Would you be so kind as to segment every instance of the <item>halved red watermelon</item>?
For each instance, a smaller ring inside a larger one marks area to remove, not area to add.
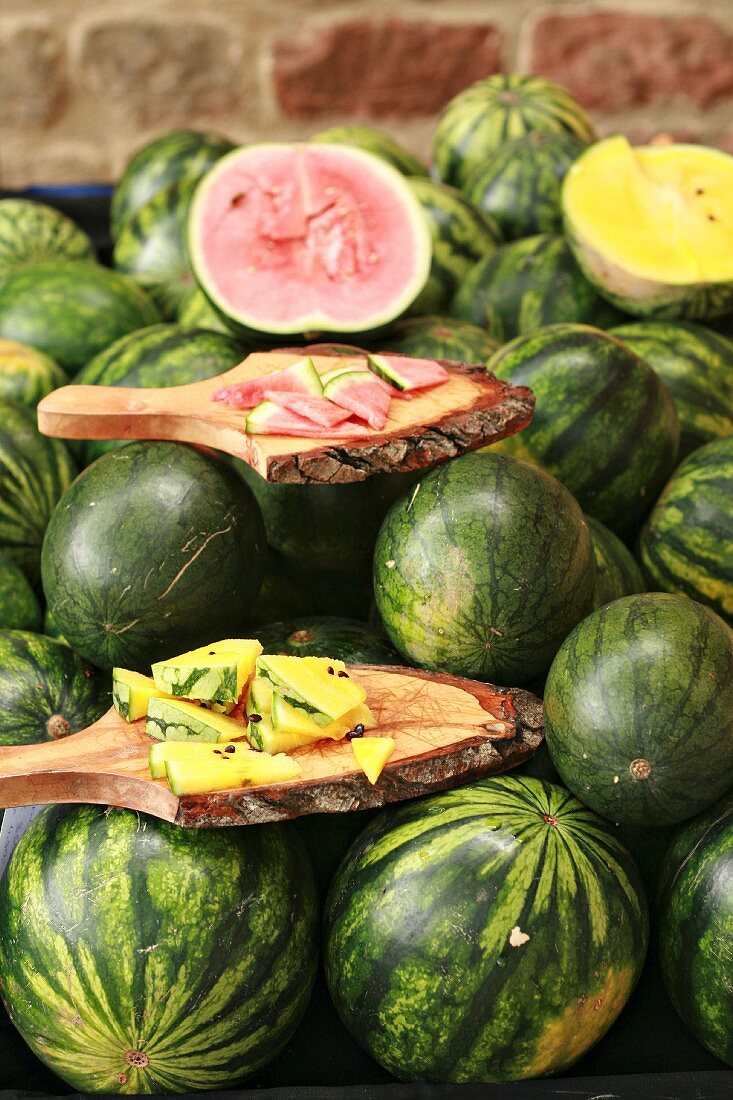
[[[363,150],[335,144],[277,144],[247,146],[222,157],[198,185],[189,216],[189,249],[194,275],[205,294],[230,327],[274,335],[314,332],[346,333],[375,330],[400,316],[418,296],[429,277],[432,249],[430,232],[425,214],[404,177],[386,162]]]
[[[381,378],[401,391],[408,391],[429,388],[442,384],[450,379],[450,374],[442,365],[434,360],[382,354],[368,354],[369,367]]]
[[[307,357],[285,369],[267,374],[259,378],[232,384],[215,391],[212,395],[212,400],[243,409],[251,409],[264,400],[266,391],[279,391],[316,396],[322,395],[323,388],[319,375],[311,358]]]
[[[323,428],[330,428],[342,423],[350,417],[350,411],[337,405],[325,397],[277,391],[265,390],[264,398],[282,408],[304,417]]]
[[[354,370],[338,374],[324,385],[324,396],[367,422],[370,427],[380,431],[386,421],[393,392],[390,387],[368,371]]]
[[[246,421],[246,431],[250,434],[280,435],[285,436],[346,439],[363,437],[369,434],[369,430],[366,426],[349,420],[327,429],[296,413],[281,407],[270,401],[265,400],[256,406],[249,414]]]

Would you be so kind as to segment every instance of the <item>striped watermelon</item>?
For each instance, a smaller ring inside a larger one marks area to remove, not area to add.
[[[387,337],[381,340],[380,345],[384,350],[419,358],[445,359],[473,363],[486,363],[499,346],[497,340],[478,326],[447,316],[422,316],[403,319],[391,329]]]
[[[608,528],[593,517],[586,515],[586,520],[592,537],[596,566],[596,577],[593,602],[594,610],[621,597],[645,591],[645,584],[641,571],[632,554],[621,540]]]
[[[41,629],[42,617],[41,608],[37,597],[26,577],[8,554],[0,550],[0,631],[15,630],[37,631]]]
[[[27,345],[10,340],[0,339],[0,399],[8,400],[34,408],[41,399],[57,387],[64,385],[68,381],[64,372],[50,357]]]
[[[0,886],[0,984],[9,1016],[39,1058],[70,1086],[86,1093],[140,1094],[228,1089],[271,1060],[291,1037],[307,1005],[317,966],[317,906],[312,872],[297,838],[281,827],[188,830],[125,810],[88,806],[46,808],[22,837]]]
[[[596,137],[590,119],[574,98],[563,88],[544,78],[518,73],[496,75],[476,82],[451,100],[438,121],[433,140],[433,162],[438,178],[462,188],[475,166],[486,162],[508,141],[532,131],[573,134],[583,142],[591,142]]]
[[[534,462],[556,476],[571,491],[585,511],[616,531],[626,531],[644,516],[674,468],[679,447],[679,424],[671,395],[656,373],[622,342],[597,329],[579,325],[550,325],[518,338],[501,348],[489,362],[489,369],[506,382],[531,387],[537,399],[532,423],[516,436],[499,442],[498,449]]]
[[[177,320],[182,329],[189,329],[202,328],[230,335],[230,332],[197,285],[186,290],[179,301],[177,313]]]
[[[257,636],[263,646],[265,653],[280,653],[295,656],[323,656],[340,659],[348,663],[398,664],[401,660],[385,638],[379,636],[364,622],[346,617],[321,615],[323,616],[304,616],[284,621],[270,623],[258,627]]]
[[[640,536],[640,561],[653,587],[667,591],[681,593],[709,606],[733,625],[733,437],[709,443],[693,452],[676,470],[657,501]]]
[[[411,153],[385,132],[371,127],[354,124],[333,127],[319,132],[309,139],[314,142],[342,144],[362,149],[388,162],[405,176],[414,177],[427,177],[427,169],[423,162]]]
[[[455,316],[487,329],[500,343],[543,326],[555,323],[582,323],[607,328],[623,320],[622,316],[600,296],[583,275],[563,238],[551,235],[540,235],[501,245],[493,254],[478,262],[467,275],[452,302],[450,312]]]
[[[647,946],[647,909],[638,871],[612,829],[561,788],[532,778],[498,776],[381,814],[355,842],[334,879],[325,908],[325,967],[332,998],[346,1027],[377,1061],[402,1080],[469,1083],[537,1077],[567,1069],[606,1032],[623,1008],[639,976]]]
[[[0,200],[0,284],[16,269],[25,265],[48,260],[95,260],[95,254],[92,242],[86,233],[64,214],[49,206],[26,199],[9,198]]]

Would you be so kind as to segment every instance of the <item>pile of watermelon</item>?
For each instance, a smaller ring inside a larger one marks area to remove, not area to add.
[[[87,726],[108,709],[112,666],[137,670],[215,637],[259,636],[273,652],[409,665],[527,689],[543,697],[547,748],[521,769],[383,811],[364,828],[359,814],[240,829],[184,830],[122,809],[49,807],[24,834],[0,883],[0,992],[11,1020],[38,1058],[74,1090],[135,1093],[230,1089],[276,1059],[295,1034],[315,1048],[327,1042],[306,1012],[321,955],[331,1003],[354,1039],[391,1078],[433,1082],[506,1081],[564,1072],[577,1064],[626,1009],[653,939],[672,1006],[719,1067],[733,1061],[733,278],[696,210],[688,219],[696,248],[715,252],[693,281],[678,274],[677,222],[662,225],[675,250],[668,277],[636,271],[582,188],[599,160],[638,197],[638,238],[650,252],[666,205],[647,200],[676,156],[687,202],[707,192],[720,234],[733,231],[729,158],[677,145],[634,154],[621,138],[597,142],[589,117],[566,91],[540,78],[508,74],[477,82],[450,102],[436,128],[430,169],[391,138],[365,126],[334,127],[306,143],[240,147],[216,133],[166,133],[135,154],[112,196],[112,267],[97,262],[89,236],[60,212],[26,199],[0,200],[0,745],[52,740]],[[255,349],[295,348],[294,367],[214,394],[241,411],[249,432],[371,439],[410,392],[445,383],[444,359],[472,363],[536,394],[535,418],[523,432],[429,470],[302,486],[267,483],[241,461],[173,441],[64,443],[38,434],[34,406],[67,382],[160,388],[219,376]],[[318,374],[311,355],[359,355],[362,366]]]

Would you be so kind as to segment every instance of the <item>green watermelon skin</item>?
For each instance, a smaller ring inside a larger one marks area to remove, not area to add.
[[[12,401],[34,409],[40,400],[55,389],[66,384],[68,380],[61,368],[49,357],[33,348],[15,341],[0,340],[0,399]]]
[[[257,633],[261,627],[286,619],[320,616],[344,616],[355,619],[365,619],[372,596],[371,576],[362,569],[355,572],[346,572],[307,564],[281,554],[268,546],[264,580],[249,617],[250,631]]]
[[[639,554],[642,568],[651,586],[665,591],[683,594],[710,607],[733,625],[733,559],[731,553],[733,542],[733,437],[712,442],[696,450],[677,468],[659,497],[641,533],[639,541]]]
[[[27,199],[8,198],[0,200],[0,286],[14,270],[26,265],[44,261],[94,261],[96,257],[92,242],[88,235],[68,217],[52,207]]]
[[[498,450],[532,461],[556,476],[574,494],[584,511],[617,532],[627,531],[643,518],[675,467],[679,446],[679,423],[671,394],[655,372],[622,342],[599,330],[579,325],[551,325],[517,338],[499,350],[489,362],[488,369],[505,381],[531,387],[537,399],[532,423],[514,439],[499,442]]]
[[[75,373],[102,349],[129,332],[160,321],[160,316],[151,299],[130,277],[93,263],[52,261],[24,266],[12,273],[0,287],[0,337],[26,343],[50,356],[69,374]]]
[[[438,314],[447,311],[454,296],[470,269],[480,260],[491,255],[502,241],[501,231],[490,215],[485,214],[457,189],[431,179],[414,178],[409,181],[412,190],[422,207],[429,223],[432,240],[432,263],[427,283],[408,312],[415,315]]]
[[[62,642],[34,632],[9,629],[0,631],[0,745],[19,745],[55,740],[84,729],[99,719],[111,707],[111,683],[107,675],[92,667]]]
[[[275,1057],[294,1032],[307,1005],[315,975],[317,951],[317,904],[311,868],[295,836],[276,826],[235,829],[185,829],[127,810],[83,805],[46,808],[22,837],[0,886],[0,965],[3,997],[11,1019],[39,1058],[70,1086],[86,1093],[134,1094],[176,1093],[229,1088]]]
[[[701,1043],[720,1059],[733,1067],[733,993],[730,980],[731,946],[733,942],[733,797],[729,794],[704,814],[684,826],[677,834],[665,857],[660,877],[659,926],[660,958],[665,985],[676,1010]]]
[[[636,561],[626,545],[609,529],[593,517],[586,515],[585,518],[589,528],[593,543],[596,566],[596,578],[593,601],[593,610],[624,596],[646,591],[644,578]]]
[[[554,323],[584,323],[605,329],[620,323],[624,318],[598,294],[579,269],[563,237],[545,234],[519,240],[500,246],[493,254],[478,262],[467,274],[450,307],[451,314],[485,329],[501,343]]]
[[[595,566],[591,536],[577,503],[553,476],[513,457],[492,453],[466,455],[429,473],[392,507],[381,528],[374,553],[374,591],[377,608],[391,642],[410,664],[496,683],[525,684],[544,673],[564,638],[590,609],[595,581]]]
[[[552,133],[532,131],[507,143],[493,152],[490,159],[474,168],[464,185],[465,193],[475,206],[494,219],[506,242],[543,233],[561,234],[563,226],[561,199],[562,182],[570,166],[586,147],[586,143],[570,133]]]
[[[197,285],[186,290],[179,301],[177,313],[177,321],[181,328],[188,330],[202,328],[231,336],[230,331],[224,324],[219,315],[213,308],[206,297]]]
[[[733,344],[723,336],[700,325],[681,322],[639,321],[620,326],[610,331],[639,354],[665,382],[673,396],[681,426],[680,456],[684,458],[695,449],[715,439],[733,435]]]
[[[658,827],[684,820],[706,808],[733,784],[733,631],[712,611],[689,599],[664,593],[645,593],[624,597],[593,612],[565,639],[549,670],[544,696],[546,741],[556,768],[569,789],[592,809],[615,822],[631,825]]]
[[[228,139],[216,133],[188,130],[178,130],[164,134],[141,148],[130,160],[113,194],[111,204],[111,228],[113,239],[117,239],[126,223],[161,190],[180,181],[200,179],[219,158],[234,148],[234,144]]]
[[[61,500],[50,522],[43,547],[42,573],[45,596],[60,633],[87,660],[101,668],[124,667],[148,673],[152,663],[224,637],[236,637],[247,621],[261,584],[264,569],[265,539],[261,515],[253,496],[227,463],[182,444],[140,441],[103,456],[84,471]]]
[[[337,616],[306,616],[268,624],[258,627],[257,636],[264,648],[264,653],[280,653],[295,656],[324,656],[343,660],[350,663],[385,664],[400,664],[400,658],[388,642],[373,631],[363,621]]]
[[[420,317],[410,317],[399,322],[381,342],[379,350],[393,352],[419,358],[445,359],[473,363],[486,363],[499,347],[498,341],[479,327],[449,316],[426,316]]]
[[[0,630],[18,630],[37,631],[41,629],[42,613],[38,598],[26,577],[12,559],[4,552],[0,551]]]
[[[605,1033],[623,1008],[639,976],[647,948],[648,926],[646,902],[636,866],[609,826],[561,788],[532,778],[498,776],[382,813],[358,838],[335,877],[325,908],[325,969],[334,1003],[348,1029],[376,1060],[402,1080],[461,1082],[515,1080],[560,1072],[570,1066]]]
[[[43,617],[43,634],[50,637],[68,644],[63,636],[58,629],[52,614],[46,606]]]
[[[432,156],[434,169],[439,179],[462,188],[476,165],[486,163],[506,143],[532,131],[573,135],[586,144],[595,140],[595,132],[588,116],[568,92],[555,83],[539,77],[516,73],[496,75],[474,83],[450,101],[440,118],[434,133]]]
[[[231,336],[202,329],[186,330],[175,324],[158,324],[134,331],[116,341],[93,358],[74,378],[75,384],[156,388],[188,384],[213,377],[229,370],[242,361],[246,353],[240,342]],[[74,451],[86,465],[103,454],[122,446],[124,441],[94,440],[77,443]]]
[[[11,402],[0,400],[0,551],[7,553],[35,587],[39,582],[41,549],[45,530],[58,501],[68,488],[76,475],[76,467],[67,449],[61,441],[41,435],[37,430],[35,414],[32,410]]]
[[[366,152],[371,153],[390,164],[405,176],[412,177],[427,177],[428,171],[424,163],[393,139],[389,134],[371,127],[355,124],[332,127],[320,132],[308,139],[313,142],[339,144],[360,148]]]

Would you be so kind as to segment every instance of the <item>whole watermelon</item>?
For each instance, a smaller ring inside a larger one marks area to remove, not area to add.
[[[368,571],[361,569],[349,572],[313,565],[282,555],[268,546],[264,579],[260,592],[253,606],[248,620],[251,624],[250,633],[258,634],[260,627],[286,619],[319,616],[344,616],[354,619],[365,619],[372,596],[371,579]]]
[[[185,330],[203,328],[224,334],[231,335],[230,331],[210,304],[208,300],[197,285],[186,290],[179,300],[176,319],[181,328]]]
[[[733,785],[733,631],[714,612],[687,598],[661,593],[646,593],[625,597],[606,605],[584,619],[563,642],[550,668],[544,692],[546,741],[556,768],[568,788],[592,809],[615,822],[654,827],[679,822],[703,810]]]
[[[107,675],[92,667],[64,643],[38,633],[9,629],[0,631],[0,745],[19,745],[59,739],[90,726],[111,707],[111,684]]]
[[[157,322],[161,319],[151,299],[130,277],[93,263],[50,261],[23,266],[12,273],[0,287],[0,337],[26,343],[47,354],[68,373],[75,373],[100,351],[126,333]]]
[[[449,316],[424,316],[406,318],[397,323],[380,343],[379,350],[394,352],[418,358],[444,359],[474,363],[486,363],[499,346],[497,340],[479,327]]]
[[[22,630],[35,631],[40,629],[42,621],[41,607],[34,591],[25,575],[6,552],[0,550],[0,630]]]
[[[637,869],[611,828],[559,787],[531,778],[498,776],[381,814],[355,842],[335,878],[325,907],[325,961],[327,980],[337,1011],[352,1034],[379,1063],[401,1079],[434,1082],[481,1082],[537,1077],[567,1069],[604,1034],[622,1010],[639,976],[647,948],[647,907]]]
[[[58,501],[68,488],[76,474],[76,468],[67,449],[61,441],[43,436],[36,429],[36,417],[32,410],[8,401],[0,400],[0,546],[22,570],[34,586],[39,582],[41,549],[45,530]]]
[[[317,951],[317,905],[311,869],[296,837],[279,826],[231,829],[185,829],[123,809],[83,806],[46,808],[22,837],[0,885],[0,988],[9,1016],[38,1057],[71,1087],[87,1093],[142,1094],[228,1089],[274,1058],[292,1036],[307,1005],[315,975]]]
[[[701,1043],[720,1059],[733,1067],[733,986],[731,982],[733,933],[733,794],[728,794],[723,800],[684,827],[677,835],[666,855],[660,878],[659,925],[660,955],[665,985],[676,1010]]]
[[[707,444],[694,451],[676,470],[657,501],[641,533],[639,545],[641,564],[652,586],[666,591],[684,594],[709,606],[733,626],[733,436]]]
[[[593,601],[594,610],[608,603],[627,595],[645,591],[645,582],[640,569],[629,549],[616,535],[596,519],[586,515],[586,520],[592,537],[596,567],[596,578]]]
[[[57,387],[65,385],[68,380],[61,368],[48,356],[27,345],[15,341],[0,339],[0,399],[11,401],[34,408],[41,399]]]
[[[334,127],[319,132],[308,140],[320,143],[343,144],[362,149],[385,160],[404,175],[411,177],[427,177],[427,169],[423,162],[407,150],[386,132],[356,123]]]
[[[15,270],[25,265],[48,260],[70,261],[95,259],[94,247],[88,235],[68,217],[52,207],[27,199],[8,198],[0,200],[0,284]]]
[[[264,572],[265,535],[261,515],[251,492],[228,463],[183,444],[138,441],[102,457],[85,470],[61,500],[50,522],[43,546],[42,571],[45,596],[59,631],[80,654],[99,667],[121,666],[147,672],[151,663],[224,637],[236,637],[248,619]]]
[[[267,624],[258,627],[257,636],[267,653],[280,653],[295,656],[322,656],[336,658],[351,663],[400,664],[400,659],[388,642],[373,631],[364,622],[344,617],[343,616],[304,616],[299,618]]]
[[[626,531],[645,515],[675,467],[679,445],[679,424],[671,394],[656,373],[623,343],[598,329],[577,325],[552,325],[518,338],[501,348],[489,362],[488,369],[510,384],[531,387],[537,399],[532,423],[522,432],[499,443],[499,450],[530,460],[556,476],[573,494],[585,511],[616,531]]]
[[[489,161],[506,142],[533,131],[574,135],[583,142],[593,142],[595,135],[590,119],[575,99],[562,87],[544,78],[520,73],[502,73],[475,82],[450,101],[439,119],[433,138],[433,165],[439,179],[462,188],[475,166]]]
[[[488,330],[500,343],[553,323],[582,323],[605,328],[620,322],[623,317],[599,295],[582,274],[562,236],[538,235],[502,245],[491,255],[480,261],[468,272],[451,305],[450,312],[457,317]]]
[[[591,608],[595,577],[592,539],[577,503],[556,479],[535,467],[507,455],[483,453],[463,456],[429,473],[392,507],[381,526],[374,553],[374,598],[390,639],[410,664],[499,683],[524,684],[545,672],[563,639]]]

